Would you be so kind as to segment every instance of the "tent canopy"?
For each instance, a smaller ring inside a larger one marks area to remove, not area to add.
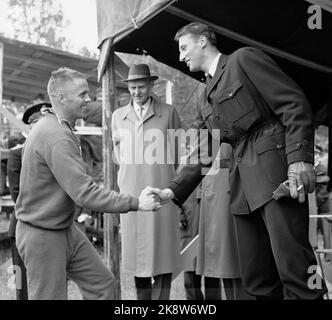
[[[203,75],[199,73],[190,73],[185,64],[178,61],[178,48],[174,38],[176,31],[183,26],[193,21],[200,21],[210,25],[216,30],[220,50],[226,55],[243,46],[253,46],[261,49],[272,56],[284,71],[290,76],[301,86],[308,97],[314,111],[318,110],[326,104],[331,84],[332,64],[332,48],[330,44],[332,27],[332,13],[321,9],[321,29],[310,29],[308,25],[309,18],[316,14],[316,11],[309,13],[308,8],[313,4],[302,0],[275,0],[271,1],[261,0],[244,1],[240,0],[177,0],[97,0],[98,26],[101,55],[99,62],[99,77],[103,74],[108,56],[110,45],[114,44],[114,51],[139,54],[148,54],[157,60],[181,71],[199,80],[203,80]],[[325,0],[309,0],[312,2]]]
[[[3,98],[9,100],[13,100],[30,104],[37,94],[42,93],[47,97],[46,88],[51,72],[61,67],[68,67],[79,71],[87,75],[91,94],[94,95],[98,86],[97,73],[98,60],[85,57],[47,47],[10,39],[0,36],[0,43],[3,43],[4,48],[3,65]],[[116,66],[116,70],[118,79],[124,78],[127,73],[127,67],[121,59],[115,56]],[[126,84],[119,82],[117,87],[126,91]]]

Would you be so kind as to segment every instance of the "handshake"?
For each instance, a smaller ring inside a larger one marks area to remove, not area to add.
[[[141,211],[155,211],[159,210],[162,206],[163,205],[167,203],[172,199],[174,198],[174,194],[171,189],[166,188],[162,190],[158,188],[152,188],[148,186],[144,189],[142,191],[139,197],[139,205],[138,210]]]

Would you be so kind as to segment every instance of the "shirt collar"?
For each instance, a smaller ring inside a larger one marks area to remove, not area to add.
[[[151,102],[151,97],[149,97],[145,103],[141,106],[140,106],[135,102],[133,100],[133,106],[135,111],[138,116],[139,116],[140,112],[140,109],[143,108],[142,113],[143,111],[143,116],[145,115],[150,106]]]
[[[60,117],[54,110],[53,108],[46,108],[41,112],[46,113],[54,114],[57,117],[58,123],[62,126],[64,123],[71,131],[76,132],[77,130],[69,121],[65,119]]]
[[[219,59],[221,55],[221,53],[219,53],[214,59],[212,62],[210,67],[209,70],[208,74],[212,77],[213,77],[216,71],[218,65]]]
[[[150,105],[150,99],[151,101],[150,96],[145,103],[141,106],[140,106],[134,101],[133,100],[133,105],[136,111],[139,111],[142,107],[144,111],[148,109]]]

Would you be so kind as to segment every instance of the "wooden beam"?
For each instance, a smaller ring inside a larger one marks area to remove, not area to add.
[[[102,134],[102,129],[101,127],[97,127],[81,126],[76,126],[77,132],[75,132],[76,134],[81,135],[96,135],[101,136]]]
[[[34,58],[34,56],[30,57],[18,55],[12,53],[8,54],[8,53],[4,55],[6,59],[11,60],[23,61],[27,63],[32,64],[38,65],[49,69],[55,68],[59,68],[59,64],[61,63],[56,63],[45,61],[47,60],[42,60],[38,57]]]
[[[3,91],[3,86],[2,82],[3,74],[3,45],[1,41],[0,44],[0,107],[2,107]],[[0,112],[0,134],[2,131],[2,116]],[[2,153],[0,148],[0,162],[2,158]],[[1,178],[2,170],[0,170],[0,182],[2,178],[2,176]],[[1,162],[0,164],[1,166]]]
[[[22,70],[30,66],[33,62],[28,59],[24,56],[17,56],[20,57],[19,60],[24,62],[17,68],[13,71],[11,75],[6,77],[5,83],[13,78],[14,78],[20,74]],[[37,59],[42,56],[42,53],[38,52],[37,52],[32,55],[33,58],[37,58]],[[6,54],[3,56],[7,59],[6,60],[11,57],[16,57],[16,55],[14,54],[9,54],[11,55]]]
[[[332,73],[332,68],[300,57],[282,50],[263,43],[242,35],[236,32],[232,31],[228,29],[215,24],[211,22],[189,13],[172,5],[165,9],[167,12],[185,19],[189,21],[197,21],[208,25],[214,29],[218,33],[235,40],[243,43],[247,45],[255,47],[280,57],[299,64],[310,68],[316,70],[327,73]]]
[[[331,180],[332,174],[332,78],[331,76],[329,80],[328,93],[327,105],[328,127],[328,169],[327,173],[330,178],[329,182],[328,183],[328,190],[331,191],[332,189],[332,178]]]
[[[45,82],[41,82],[37,85],[33,83],[26,82],[22,84],[19,84],[11,82],[4,82],[4,90],[9,87],[11,89],[18,92],[22,91],[26,91],[28,90],[31,95],[32,90],[33,91],[36,91],[37,93],[40,91],[46,91],[47,87],[47,81]],[[11,80],[14,81],[16,80]]]
[[[6,76],[3,78],[5,78],[8,85],[10,85],[10,83],[17,82],[19,83],[28,85],[30,87],[32,86],[40,88],[40,87],[44,86],[46,87],[47,82],[48,84],[48,79],[36,80],[29,78],[18,77],[7,80]],[[36,78],[36,74],[35,77],[33,78]]]
[[[116,74],[118,74],[121,79],[126,79],[128,75],[129,69],[128,65],[117,55],[115,53],[115,57],[114,55],[116,69],[115,70]],[[127,85],[126,86],[127,88]]]
[[[114,50],[112,45],[104,75],[103,73],[102,84],[103,126],[102,130],[103,134],[103,150],[104,184],[107,189],[118,191],[117,180],[117,169],[115,164],[113,163],[112,154],[113,147],[112,142],[112,134],[110,125],[112,113],[117,107],[115,72],[114,54]],[[120,219],[119,214],[114,214],[104,213],[104,252],[107,266],[110,268],[115,277],[116,282],[114,296],[116,300],[120,300],[121,298],[120,264],[120,255],[121,257],[120,246],[119,229]]]
[[[33,96],[31,93],[25,94],[27,93],[19,93],[16,91],[12,91],[7,88],[7,89],[3,91],[3,99],[18,101],[25,101],[28,103],[30,103]]]

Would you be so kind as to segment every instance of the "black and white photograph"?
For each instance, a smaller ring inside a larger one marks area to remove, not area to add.
[[[211,319],[221,314],[224,302],[238,300],[255,305],[257,300],[332,300],[332,121],[332,0],[0,0],[0,300],[112,300],[109,315],[116,318],[170,318],[176,316],[199,316]]]

